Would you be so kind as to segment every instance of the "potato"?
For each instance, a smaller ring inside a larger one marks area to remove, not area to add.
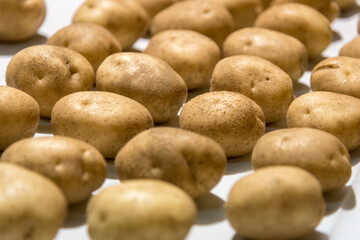
[[[69,48],[79,53],[85,57],[91,64],[95,72],[99,66],[109,55],[122,51],[122,48],[119,42],[111,32],[104,28],[99,25],[88,23],[76,23],[61,29],[51,36],[47,43],[48,45],[52,45]]]
[[[133,100],[114,93],[89,91],[87,92],[80,92],[71,94],[59,100],[54,107],[52,114],[51,125],[54,135],[60,135],[75,138],[87,142],[94,146],[102,153],[105,158],[114,158],[119,150],[124,146],[127,141],[143,130],[153,127],[153,121],[150,114],[145,107]]]
[[[345,56],[349,57],[360,58],[360,37],[359,35],[346,44],[340,49],[339,56]]]
[[[6,85],[22,90],[33,97],[38,103],[40,107],[40,115],[43,117],[51,117],[51,112],[53,107],[58,100],[64,96],[74,92],[89,90],[95,82],[93,69],[88,61],[81,54],[69,49],[55,46],[39,45],[26,48],[22,50],[13,56],[7,67],[6,74]]]
[[[17,142],[13,144],[4,151],[1,158],[2,162],[14,163],[39,173],[50,179],[60,187],[64,194],[69,204],[74,204],[82,201],[89,197],[93,191],[99,188],[105,180],[107,171],[106,167],[106,163],[103,157],[97,149],[86,143],[75,139],[59,136],[53,137],[29,138]]]
[[[239,55],[252,55],[261,57],[271,62],[279,67],[287,73],[291,77],[293,81],[297,81],[303,74],[306,70],[308,65],[308,56],[307,51],[303,44],[297,39],[282,33],[268,29],[256,28],[245,28],[234,32],[227,37],[223,46],[223,53],[224,57]]]
[[[62,192],[56,185],[46,178],[37,173],[16,165],[7,163],[0,163],[0,210],[1,214],[0,223],[0,239],[5,240],[23,240],[27,239],[46,240],[53,239],[61,226],[65,218],[67,210],[66,200]]]
[[[44,0],[26,0],[28,1],[0,0],[0,41],[11,42],[17,42],[26,40],[31,37],[35,35],[38,29],[44,20],[46,13],[46,8]]]
[[[155,35],[150,41],[147,47],[144,51],[144,53],[160,58],[169,64],[184,80],[189,90],[203,87],[209,84],[213,70],[217,62],[220,60],[221,54],[220,50],[216,43],[206,36],[190,30],[165,30]]]
[[[209,1],[219,3],[226,7],[229,11],[233,18],[235,25],[235,29],[238,29],[246,27],[251,27],[262,10],[262,4],[261,0],[202,0],[205,1]]]
[[[223,91],[202,94],[196,97],[187,102],[180,113],[180,127],[184,129],[196,132],[214,139],[222,146],[226,153],[227,157],[232,157],[244,155],[252,150],[257,140],[264,134],[265,128],[265,121],[263,112],[259,106],[251,99],[239,93]]]
[[[223,150],[216,142],[209,138],[192,132],[180,129],[165,127],[161,127],[148,130],[140,133],[132,139],[120,150],[115,159],[115,168],[118,176],[121,181],[129,179],[148,178],[163,180],[178,186],[194,198],[209,192],[220,180],[224,173],[227,159]]]
[[[124,182],[119,185],[109,187],[105,189],[91,199],[87,209],[87,221],[89,234],[92,240],[115,239],[148,240],[184,240],[190,228],[194,224],[196,217],[196,208],[194,203],[190,197],[180,189],[173,185],[162,181],[154,180],[130,180]]]
[[[333,21],[340,16],[340,8],[336,1],[334,0],[335,1],[330,1],[330,2],[326,8],[320,10],[321,13],[331,22]]]
[[[235,26],[231,15],[227,9],[222,5],[218,3],[207,1],[181,1],[174,4],[158,13],[154,18],[151,28],[152,35],[165,30],[176,29],[186,29],[195,31],[203,34],[213,39],[220,47],[226,37],[226,36],[232,32]]]
[[[336,93],[319,91],[305,94],[294,100],[289,107],[287,115],[287,123],[289,128],[298,127],[307,127],[316,128],[332,134],[339,138],[349,151],[353,150],[360,146],[360,136],[358,133],[360,129],[360,99],[346,95]]]
[[[355,5],[356,4],[356,0],[335,0],[335,1],[339,6],[341,10],[346,10]]]
[[[187,88],[183,79],[166,63],[160,59],[146,54],[145,53],[119,53],[109,56],[99,67],[96,78],[96,90],[113,92],[133,99],[145,106],[148,110],[153,118],[154,122],[159,123],[168,121],[176,117],[179,110],[185,101],[187,96]]]
[[[309,173],[299,168],[286,166],[278,166],[276,167],[269,167],[258,170],[254,173],[239,180],[232,188],[229,194],[226,209],[229,222],[239,235],[247,238],[258,239],[292,239],[300,237],[312,231],[320,221],[324,214],[325,210],[325,205],[319,182]]]
[[[4,150],[11,144],[19,140],[24,138],[33,137],[35,134],[39,123],[40,113],[39,105],[37,103],[32,97],[25,93],[12,87],[0,86],[0,151]]]
[[[348,57],[332,57],[334,58],[329,58],[322,61],[315,66],[312,72],[311,79],[311,86],[312,90],[317,91],[325,91],[341,93],[355,97],[360,98],[360,59]]]
[[[283,165],[299,167],[309,172],[315,176],[322,186],[322,191],[325,192],[338,189],[344,186],[351,176],[351,171],[350,156],[347,150],[341,141],[333,135],[317,129],[309,128],[292,128],[288,129],[283,129],[270,132],[261,137],[257,142],[253,150],[251,159],[253,167],[256,170],[260,168],[279,165]]]
[[[148,18],[146,11],[137,1],[131,0],[87,0],[77,10],[73,17],[73,23],[84,22],[98,24],[108,29],[118,40],[124,49],[130,49],[132,45],[143,33],[146,29]]]
[[[291,78],[285,72],[275,65],[268,61],[260,57],[245,55],[227,57],[220,61],[216,66],[213,73],[210,91],[232,91],[240,93],[250,98],[258,104],[262,109],[267,123],[273,122],[281,119],[286,116],[287,110],[294,97],[293,92],[293,84]]]
[[[267,9],[271,4],[273,0],[260,0],[262,1],[263,9]]]
[[[297,3],[283,3],[285,4],[276,5],[266,10],[260,14],[255,23],[255,27],[266,28],[285,33],[298,39],[303,43],[307,50],[310,58],[315,59],[319,57],[323,51],[332,41],[332,32],[329,21],[320,13],[311,7]]]

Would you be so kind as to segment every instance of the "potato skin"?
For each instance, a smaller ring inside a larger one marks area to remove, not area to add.
[[[186,29],[195,31],[204,34],[212,39],[220,46],[221,46],[227,35],[231,33],[235,26],[231,15],[227,9],[221,4],[207,1],[181,1],[174,4],[158,13],[154,18],[151,28],[152,35],[165,30],[176,29]]]
[[[351,57],[356,58],[360,58],[360,36],[358,35],[352,40],[346,44],[342,47],[339,53],[339,56]]]
[[[253,167],[256,170],[263,167],[281,165],[300,167],[314,175],[320,183],[322,187],[322,191],[325,192],[338,189],[344,186],[351,176],[351,171],[350,156],[347,150],[341,141],[335,136],[321,130],[310,128],[291,128],[289,129],[283,129],[270,132],[261,137],[257,142],[253,150],[251,159]]]
[[[216,43],[206,36],[190,30],[165,30],[152,37],[147,47],[144,51],[144,53],[160,58],[169,64],[184,80],[189,90],[203,87],[209,84],[214,67],[221,57],[221,53],[219,48]]]
[[[54,107],[51,125],[54,135],[60,135],[75,138],[86,142],[96,147],[102,153],[105,158],[114,158],[119,150],[133,137],[138,133],[154,126],[150,113],[140,104],[133,100],[114,93],[106,92],[96,92],[80,92],[71,94],[59,100]]]
[[[284,166],[262,168],[249,175],[239,180],[232,188],[228,197],[226,209],[228,218],[232,226],[238,234],[244,237],[258,239],[294,239],[302,236],[312,231],[320,221],[324,214],[325,210],[325,203],[322,196],[321,186],[317,180],[309,173],[299,168]]]
[[[329,58],[322,61],[316,65],[312,72],[311,79],[311,87],[313,91],[324,91],[335,92],[348,95],[355,97],[360,98],[360,59],[348,57],[335,57],[333,58]]]
[[[146,107],[152,116],[154,122],[159,123],[168,121],[176,117],[179,110],[185,101],[187,96],[187,88],[183,79],[166,63],[160,59],[146,54],[126,52],[114,54],[108,57],[99,67],[96,78],[96,88],[100,91],[104,91],[113,92],[127,97],[133,99]]]
[[[38,29],[44,20],[46,13],[46,8],[44,0],[26,0],[28,1],[0,0],[0,41],[11,42],[17,42],[24,41],[31,37],[35,35]]]
[[[258,28],[244,28],[230,34],[226,39],[223,46],[223,56],[226,57],[237,55],[252,55],[264,58],[276,65],[286,72],[291,77],[293,81],[297,81],[303,74],[306,70],[308,65],[308,55],[305,46],[297,39],[286,34],[268,29]]]
[[[135,0],[87,0],[80,6],[74,15],[73,20],[74,23],[83,22],[98,24],[109,30],[118,40],[124,49],[130,49],[132,45],[145,31],[148,17],[145,9]]]
[[[35,171],[47,177],[57,184],[64,193],[69,204],[74,204],[82,201],[89,197],[93,191],[99,188],[105,180],[107,171],[106,167],[106,163],[103,157],[96,148],[84,142],[71,138],[59,136],[53,137],[46,137],[26,139],[19,141],[13,144],[4,151],[1,157],[1,161],[20,165],[30,170]]]
[[[0,151],[4,150],[10,145],[15,142],[24,138],[33,137],[35,134],[39,123],[40,115],[40,111],[39,106],[33,98],[27,94],[17,89],[10,87],[4,86],[0,86]]]
[[[194,224],[196,217],[196,208],[194,202],[185,192],[173,185],[159,180],[141,180],[131,180],[123,182],[119,185],[108,187],[92,198],[89,203],[87,209],[87,221],[89,234],[92,240],[115,239],[148,240],[184,240],[190,228]]]
[[[286,3],[292,2],[297,3],[303,4],[309,6],[318,10],[319,10],[323,9],[327,7],[331,1],[329,0],[315,0],[317,1],[309,0],[273,0],[271,4],[274,5]]]
[[[65,47],[73,50],[81,54],[89,61],[93,68],[95,73],[99,66],[103,61],[107,57],[112,54],[123,51],[119,42],[111,32],[104,28],[99,25],[88,23],[75,23],[61,29],[51,36],[47,42],[48,45],[52,45],[61,47]]]
[[[40,116],[50,118],[52,109],[55,104],[59,99],[68,94],[79,91],[84,91],[90,89],[95,81],[93,69],[87,60],[80,54],[70,49],[55,46],[41,45],[26,48],[14,55],[7,66],[6,75],[6,85],[22,90],[33,97],[38,103],[40,107]]]
[[[135,0],[138,2],[143,6],[147,13],[149,18],[152,19],[157,13],[166,8],[177,2],[182,0]]]
[[[223,149],[213,140],[207,137],[192,132],[174,128],[164,127],[147,130],[137,135],[132,139],[120,150],[115,159],[115,168],[118,176],[121,181],[129,179],[142,178],[149,178],[163,180],[178,186],[194,198],[209,192],[220,180],[224,173],[227,160]]]
[[[317,91],[315,92],[311,92],[303,95],[294,100],[289,107],[287,115],[287,124],[289,128],[298,127],[307,127],[316,128],[332,134],[339,138],[348,150],[349,151],[353,150],[360,146],[360,137],[359,133],[360,125],[360,100],[354,97],[337,93]]]
[[[251,99],[239,93],[223,91],[213,92],[203,94],[196,97],[187,102],[180,113],[180,127],[212,138],[222,146],[226,153],[227,157],[232,157],[244,155],[252,150],[257,140],[264,134],[265,128],[265,121],[263,112],[259,106]]]
[[[234,56],[223,59],[215,67],[212,78],[210,91],[232,91],[240,93],[248,97],[254,101],[260,106],[264,113],[266,122],[269,123],[279,120],[286,116],[287,110],[293,99],[293,84],[291,79],[285,72],[275,65],[268,61],[260,57],[245,55]]]
[[[335,0],[335,1],[339,6],[341,10],[346,10],[352,6],[354,6],[356,4],[356,0]]]
[[[0,224],[0,238],[3,240],[22,240],[26,239],[47,240],[54,238],[58,230],[62,225],[66,215],[67,209],[66,200],[62,192],[56,185],[46,178],[37,173],[16,165],[7,163],[0,163],[0,209],[1,213]]]
[[[273,6],[260,14],[255,23],[255,27],[266,28],[284,33],[296,38],[303,43],[307,50],[309,57],[313,59],[318,58],[325,49],[332,41],[332,33],[329,21],[319,12],[311,7],[297,3],[286,3]]]

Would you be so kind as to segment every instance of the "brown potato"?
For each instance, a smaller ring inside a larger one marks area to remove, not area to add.
[[[332,32],[329,21],[320,13],[316,10],[309,6],[297,3],[283,3],[285,4],[276,5],[266,10],[260,14],[255,23],[255,27],[266,28],[285,33],[298,39],[303,43],[307,50],[310,58],[314,59],[318,58],[325,49],[332,41]]]
[[[146,54],[138,53],[119,53],[111,55],[101,64],[97,72],[96,81],[96,90],[113,92],[133,99],[146,107],[153,118],[154,122],[159,123],[168,121],[176,117],[179,110],[185,101],[187,96],[187,88],[185,83],[181,77],[166,63],[160,59]]]
[[[29,0],[25,1],[5,0],[0,0],[0,41],[11,42],[17,42],[26,40],[31,37],[35,35],[38,29],[44,20],[46,13],[46,8],[44,0]]]
[[[174,4],[158,13],[154,18],[151,28],[151,33],[154,35],[159,32],[172,29],[186,29],[195,31],[204,34],[212,39],[220,46],[221,46],[227,35],[233,31],[235,25],[231,15],[227,9],[221,4],[208,1],[181,1]]]
[[[11,144],[21,139],[34,136],[36,132],[39,123],[40,113],[39,105],[37,103],[32,97],[25,93],[12,87],[0,86],[0,151],[4,150]]]
[[[129,49],[133,44],[143,33],[146,29],[148,18],[146,11],[137,1],[131,0],[87,0],[80,6],[74,15],[73,20],[74,23],[83,22],[98,24],[108,29],[118,40],[124,49]]]
[[[148,240],[184,240],[196,218],[196,207],[193,201],[187,194],[177,187],[171,184],[156,180],[142,180],[132,180],[126,181],[118,185],[109,187],[105,189],[91,199],[88,205],[87,212],[87,221],[89,234],[92,240],[115,239]]]
[[[273,0],[261,0],[263,5],[263,9],[267,9],[271,4]]]
[[[106,163],[103,157],[97,149],[87,143],[71,138],[59,136],[53,137],[46,137],[26,139],[16,142],[6,149],[1,157],[1,161],[17,164],[29,169],[37,172],[47,177],[57,184],[63,192],[69,204],[74,204],[84,200],[90,196],[92,192],[100,187],[106,178]]]
[[[345,56],[349,57],[360,58],[360,35],[358,35],[352,40],[346,44],[342,47],[339,53],[339,56]]]
[[[209,84],[213,70],[216,64],[220,59],[221,55],[220,50],[216,43],[206,36],[190,30],[165,30],[155,35],[150,41],[147,47],[144,51],[144,53],[160,58],[169,64],[184,80],[189,90],[203,87]]]
[[[115,161],[115,168],[118,176],[121,181],[129,179],[148,178],[163,180],[178,186],[194,198],[209,192],[220,180],[224,173],[227,159],[223,150],[215,141],[207,137],[188,131],[176,128],[162,127],[152,129],[142,132],[129,141],[120,151],[117,155]]]
[[[251,99],[239,93],[224,91],[201,94],[185,104],[180,114],[180,124],[181,128],[199,133],[212,138],[220,144],[228,157],[233,157],[243,155],[251,151],[259,138],[264,134],[265,128],[265,121],[263,112],[259,106]]]
[[[6,72],[6,85],[22,90],[33,97],[38,103],[40,107],[40,115],[44,117],[51,117],[52,108],[59,99],[68,94],[79,91],[84,91],[90,89],[93,85],[95,80],[93,70],[89,62],[81,54],[69,49],[55,46],[41,45],[26,48],[14,55],[8,65]]]
[[[303,44],[297,39],[282,33],[268,29],[256,28],[245,28],[234,32],[228,36],[223,45],[223,56],[225,57],[237,55],[252,55],[261,57],[271,62],[279,67],[289,75],[293,81],[297,81],[303,74],[306,70],[308,65],[308,56],[307,51]]]
[[[227,57],[220,61],[216,66],[213,73],[210,91],[232,91],[240,93],[250,98],[260,106],[264,113],[265,119],[267,123],[273,122],[281,119],[286,116],[287,110],[294,97],[293,92],[293,84],[291,78],[285,72],[275,65],[268,61],[260,57],[245,55]]]
[[[307,127],[316,128],[332,134],[339,138],[349,151],[353,150],[360,146],[360,134],[358,134],[360,127],[360,99],[346,95],[330,92],[316,91],[318,92],[311,92],[303,95],[294,100],[289,107],[287,115],[287,123],[289,128],[298,127]]]
[[[322,186],[322,191],[325,192],[338,189],[344,186],[351,176],[351,171],[350,156],[347,150],[341,141],[332,134],[312,128],[292,128],[288,129],[283,129],[270,132],[261,137],[257,142],[253,150],[251,159],[253,167],[256,170],[260,168],[279,165],[296,166],[308,171],[316,177]]]
[[[311,86],[312,90],[317,91],[325,91],[341,93],[355,97],[360,98],[360,59],[356,58],[346,57],[336,57],[332,58],[329,58],[322,61],[315,66],[312,72],[311,79]]]
[[[47,44],[52,45],[69,48],[81,54],[89,61],[93,68],[95,72],[99,66],[109,55],[122,51],[122,48],[119,42],[114,36],[111,32],[104,28],[99,25],[88,23],[75,23],[61,29],[49,38]]]
[[[336,1],[334,0],[335,1],[330,1],[330,2],[326,8],[320,10],[321,13],[331,22],[333,21],[340,16],[340,8]]]
[[[108,92],[89,92],[80,92],[71,94],[59,100],[54,107],[51,121],[51,125],[54,135],[60,135],[75,138],[87,142],[94,146],[102,153],[105,158],[114,158],[119,150],[133,137],[140,132],[146,129],[153,127],[153,122],[150,114],[145,107],[133,100],[120,95]]]
[[[58,230],[62,225],[66,215],[67,209],[66,199],[61,191],[56,185],[46,178],[37,173],[16,165],[7,163],[0,163],[0,210],[1,214],[0,223],[0,239],[5,240],[22,240],[27,239],[46,240],[54,238]]]
[[[239,235],[247,238],[268,240],[273,239],[295,239],[313,231],[324,215],[325,209],[325,203],[322,194],[321,187],[317,179],[307,172],[299,168],[286,166],[261,168],[254,173],[239,180],[232,188],[229,195],[226,209],[228,218],[231,225]]]
[[[355,5],[356,4],[356,0],[335,0],[335,1],[339,6],[341,10],[346,10]]]

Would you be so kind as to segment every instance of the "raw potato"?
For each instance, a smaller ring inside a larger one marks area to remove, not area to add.
[[[6,85],[22,90],[33,97],[38,103],[40,107],[40,116],[50,118],[52,109],[56,102],[62,97],[74,92],[81,91],[85,91],[91,88],[95,81],[93,69],[88,61],[80,54],[70,49],[55,46],[41,45],[25,48],[13,56],[7,67],[6,74]]]
[[[349,57],[360,58],[360,36],[358,35],[352,40],[346,44],[342,47],[339,53],[339,56],[345,56]]]
[[[333,21],[340,16],[340,8],[336,1],[331,1],[326,8],[320,10],[321,13],[331,22]]]
[[[87,210],[87,221],[89,234],[92,240],[115,239],[148,240],[184,240],[196,218],[196,207],[193,201],[185,192],[173,185],[162,181],[154,180],[131,180],[123,182],[119,185],[106,188],[90,200]]]
[[[295,239],[313,231],[324,215],[325,209],[325,203],[323,198],[320,184],[311,174],[299,168],[283,166],[269,167],[258,170],[254,173],[239,180],[232,188],[229,195],[226,209],[228,218],[231,225],[239,235],[247,238],[258,239],[275,239],[279,240],[286,239]]]
[[[122,48],[119,42],[111,32],[104,28],[99,25],[88,23],[76,23],[63,28],[58,31],[48,40],[47,44],[52,45],[69,48],[79,53],[85,57],[91,64],[95,72],[99,66],[109,55],[122,51]]]
[[[335,0],[335,1],[339,6],[341,10],[346,10],[355,5],[356,4],[356,0]]]
[[[46,178],[37,173],[16,165],[7,163],[0,163],[0,210],[1,214],[0,223],[0,239],[5,240],[22,240],[26,239],[43,240],[49,240],[54,238],[58,230],[62,225],[66,215],[67,209],[66,199],[61,191],[56,185]]]
[[[224,173],[227,160],[223,149],[213,140],[207,137],[188,131],[175,128],[163,127],[148,130],[139,134],[129,141],[120,151],[117,155],[115,161],[115,167],[117,174],[121,181],[129,179],[148,178],[163,180],[178,186],[194,198],[209,192],[220,180]]]
[[[349,151],[353,150],[360,146],[360,99],[346,95],[330,92],[323,92],[319,91],[317,92],[311,92],[303,95],[294,100],[288,109],[287,118],[287,123],[289,128],[298,127],[307,127],[316,128],[325,131],[334,135],[340,139]]]
[[[12,87],[0,86],[0,151],[5,149],[10,145],[15,142],[24,138],[33,137],[35,134],[39,123],[40,113],[39,105],[37,103],[32,97],[25,93]]]
[[[11,42],[17,42],[26,40],[29,38],[34,36],[45,18],[46,12],[46,8],[44,0],[0,0],[0,41]]]
[[[297,81],[303,74],[306,70],[308,65],[308,56],[307,51],[303,44],[297,39],[282,33],[268,29],[256,28],[245,28],[234,32],[228,36],[223,45],[223,53],[224,57],[239,55],[252,55],[261,57],[271,62],[279,67],[287,73],[291,77],[293,81]]]
[[[279,165],[283,165],[299,167],[309,172],[315,176],[321,184],[323,192],[339,189],[344,186],[351,176],[351,171],[350,156],[347,150],[340,140],[333,135],[323,131],[311,128],[293,128],[289,129],[283,129],[267,133],[258,140],[253,150],[251,159],[253,167],[256,170],[260,168]]]
[[[298,39],[303,43],[307,50],[310,58],[317,59],[332,41],[332,32],[329,21],[319,12],[311,7],[297,3],[283,3],[285,4],[276,5],[266,10],[260,14],[255,23],[255,27],[266,28],[285,33]]]
[[[113,92],[133,99],[146,107],[150,113],[155,123],[160,123],[168,121],[176,117],[179,110],[185,101],[187,96],[187,88],[183,79],[166,63],[160,59],[146,54],[138,53],[119,53],[111,55],[101,64],[98,70],[96,80],[96,90]]]
[[[93,191],[99,188],[105,180],[107,171],[106,167],[106,163],[103,157],[97,149],[87,143],[71,138],[56,136],[54,137],[46,137],[26,139],[17,142],[13,144],[2,153],[1,161],[20,165],[24,167],[37,172],[47,177],[57,184],[63,192],[69,204],[74,204],[82,201],[89,197]]]
[[[227,35],[233,31],[235,26],[231,15],[227,9],[221,4],[208,1],[181,1],[174,4],[158,13],[154,18],[151,28],[152,35],[165,30],[176,29],[186,29],[195,31],[204,34],[212,39],[220,46],[221,46]]]
[[[311,79],[311,87],[313,91],[325,91],[341,93],[355,97],[360,98],[360,59],[356,58],[348,57],[332,57],[334,58],[329,58],[322,61],[315,66],[312,72]]]
[[[165,30],[152,37],[147,47],[144,51],[144,53],[160,58],[169,64],[184,80],[189,90],[203,87],[209,84],[210,79],[216,63],[220,60],[221,56],[220,50],[216,43],[206,36],[190,30]]]
[[[281,119],[286,116],[287,110],[294,97],[293,96],[293,84],[291,78],[285,72],[275,65],[268,61],[260,57],[245,55],[227,57],[220,61],[216,66],[213,73],[210,91],[232,91],[240,93],[250,98],[260,106],[264,113],[265,119],[267,123],[273,122]]]
[[[205,1],[209,1],[218,3],[224,5],[229,11],[233,18],[235,25],[235,29],[238,29],[246,27],[251,27],[262,10],[262,4],[261,0],[202,0]]]
[[[114,158],[119,150],[133,137],[140,132],[154,126],[151,116],[145,107],[133,100],[114,93],[88,91],[90,92],[80,92],[69,95],[59,100],[54,107],[51,125],[54,135],[62,135],[82,140],[96,147],[102,153],[105,158]]]
[[[73,23],[84,22],[98,24],[108,29],[118,40],[124,49],[130,49],[133,43],[142,35],[146,28],[148,19],[146,11],[136,0],[87,0],[77,10],[73,18]]]
[[[212,92],[203,94],[196,97],[187,102],[180,113],[180,124],[181,128],[199,133],[214,139],[222,146],[226,153],[227,157],[232,157],[244,155],[252,150],[257,140],[264,134],[265,128],[265,121],[263,112],[259,106],[251,99],[239,93],[224,91]]]
[[[261,0],[263,5],[263,9],[267,9],[271,4],[273,0]]]

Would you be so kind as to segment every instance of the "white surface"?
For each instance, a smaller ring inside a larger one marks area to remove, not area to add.
[[[249,154],[228,164],[226,173],[219,184],[212,191],[212,193],[197,200],[200,209],[197,221],[188,236],[187,240],[242,240],[231,228],[225,216],[224,205],[231,187],[237,180],[246,175],[251,173],[250,155]],[[357,174],[359,166],[360,156],[360,149],[351,153],[353,168],[353,175],[346,187],[339,191],[331,194],[326,195],[327,205],[327,213],[317,228],[315,232],[303,238],[307,240],[315,239],[318,240],[356,240],[360,239],[360,223],[357,219],[360,215],[360,206],[355,199],[359,199],[360,191],[360,174]],[[47,39],[55,32],[61,28],[71,23],[72,16],[77,8],[83,1],[81,0],[47,0],[47,17],[36,37],[24,43],[18,44],[0,44],[0,85],[5,85],[5,75],[6,67],[12,56],[21,49],[25,47],[37,44],[45,44]],[[354,11],[346,13],[346,17],[339,18],[332,23],[332,27],[334,31],[334,41],[331,45],[324,53],[324,57],[337,56],[341,47],[352,39],[357,35],[357,13],[360,8],[356,8]],[[89,239],[85,224],[85,214],[86,202],[70,208],[68,217],[63,227],[56,236],[56,240],[67,240],[71,239],[82,240]],[[294,84],[295,95],[298,96],[310,90],[309,86],[310,72],[308,71],[298,82]],[[120,183],[116,178],[112,163],[108,163],[108,177],[102,188],[111,185]],[[49,125],[49,121],[42,119],[36,136],[51,135]],[[285,121],[281,121],[267,126],[267,130],[285,127]],[[135,48],[139,49],[143,48],[147,41],[141,40],[135,44]],[[199,94],[201,91],[190,93],[190,97]]]

